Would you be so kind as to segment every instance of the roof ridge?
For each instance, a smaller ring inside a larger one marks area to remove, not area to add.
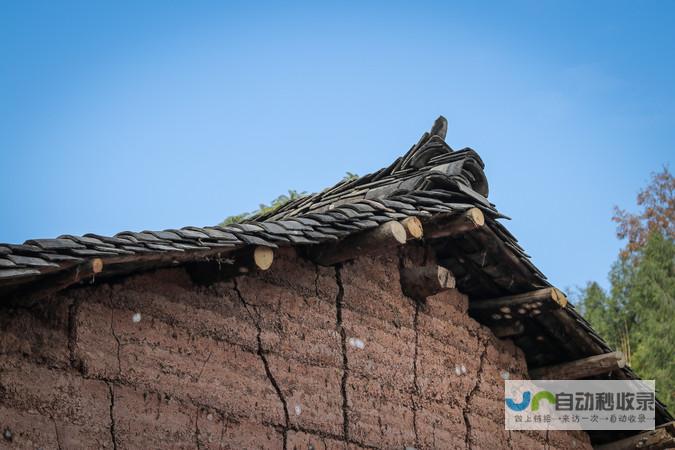
[[[363,198],[385,198],[393,194],[434,189],[439,186],[452,186],[459,182],[484,198],[488,196],[488,183],[483,170],[484,164],[480,157],[473,149],[465,148],[458,151],[453,150],[444,140],[447,130],[447,121],[442,115],[436,120],[430,132],[425,132],[420,139],[410,150],[386,167],[354,179],[341,181],[317,193],[310,194],[288,202],[272,211],[257,214],[247,218],[245,222],[268,221],[297,216],[317,209],[322,210],[338,203],[353,202]]]

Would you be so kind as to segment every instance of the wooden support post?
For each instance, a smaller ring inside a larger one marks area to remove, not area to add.
[[[547,310],[553,310],[565,307],[568,302],[566,297],[562,292],[555,288],[545,288],[520,294],[492,299],[484,300],[475,300],[470,303],[470,312],[474,316],[482,316],[487,321],[492,322],[504,319],[509,320],[515,318],[528,316],[535,317]]]
[[[421,221],[416,217],[412,216],[402,220],[401,223],[405,229],[408,240],[421,239],[423,235],[423,227]]]
[[[418,267],[406,267],[401,269],[400,276],[402,291],[409,297],[416,299],[422,299],[438,293],[455,287],[455,279],[450,271],[443,267],[438,265],[430,265]]]
[[[534,369],[529,372],[531,379],[568,380],[577,380],[607,373],[624,367],[626,362],[622,352],[618,351],[593,356],[562,364]]]
[[[333,244],[321,245],[308,249],[308,256],[317,263],[324,266],[328,266],[343,262],[352,259],[362,255],[379,253],[384,249],[400,245],[405,243],[407,238],[406,231],[403,225],[396,221],[389,221],[372,230],[350,236],[341,241]]]
[[[520,321],[515,321],[515,322],[498,325],[496,325],[491,328],[493,333],[496,337],[501,339],[519,336],[524,333],[524,324]]]
[[[437,220],[425,225],[424,234],[426,238],[431,239],[460,235],[465,233],[482,227],[485,223],[485,219],[481,210],[475,207],[467,210],[459,215],[451,216],[447,220],[443,221]]]
[[[624,439],[610,443],[605,444],[593,447],[597,450],[662,450],[675,448],[675,422],[670,422],[659,426],[652,430],[646,431]]]

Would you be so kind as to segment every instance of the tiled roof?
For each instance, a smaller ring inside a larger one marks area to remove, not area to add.
[[[387,168],[351,181],[342,182],[318,194],[301,198],[282,207],[272,216],[261,217],[238,224],[138,232],[124,231],[112,236],[89,234],[82,236],[64,235],[54,239],[31,239],[22,244],[0,244],[0,294],[37,282],[46,276],[76,267],[91,258],[100,258],[107,267],[120,267],[139,259],[160,264],[201,259],[250,245],[275,247],[289,245],[310,245],[339,240],[350,234],[376,227],[379,223],[411,216],[428,217],[456,214],[475,206],[484,211],[494,229],[524,262],[528,259],[513,237],[495,220],[501,216],[486,198],[488,189],[481,159],[472,149],[466,149],[454,152],[439,136],[426,135],[403,157]],[[544,277],[528,262],[522,263],[531,266],[534,285],[545,285]]]

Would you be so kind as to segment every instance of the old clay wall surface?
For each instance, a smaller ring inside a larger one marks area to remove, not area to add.
[[[402,294],[399,279],[399,254],[364,257],[338,268],[319,267],[287,250],[279,252],[271,270],[203,286],[194,284],[185,268],[167,269],[69,290],[37,304],[16,304],[0,309],[0,448],[94,448],[361,449],[365,448],[418,449],[590,449],[587,434],[568,432],[506,432],[503,426],[503,377],[526,378],[527,370],[522,352],[509,341],[500,340],[467,315],[467,298],[454,290],[430,297],[421,305]]]

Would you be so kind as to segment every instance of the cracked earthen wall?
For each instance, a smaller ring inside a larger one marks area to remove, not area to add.
[[[548,449],[591,448],[584,432],[508,432],[503,429],[503,377],[521,378],[527,374],[522,352],[508,341],[500,341],[466,314],[467,299],[456,290],[436,295],[420,305],[400,292],[398,255],[364,257],[338,268],[317,267],[287,251],[279,253],[270,271],[205,286],[195,286],[182,267],[129,277],[119,282],[73,289],[36,305],[5,307],[0,311],[0,448],[109,448],[356,449],[367,448]]]

